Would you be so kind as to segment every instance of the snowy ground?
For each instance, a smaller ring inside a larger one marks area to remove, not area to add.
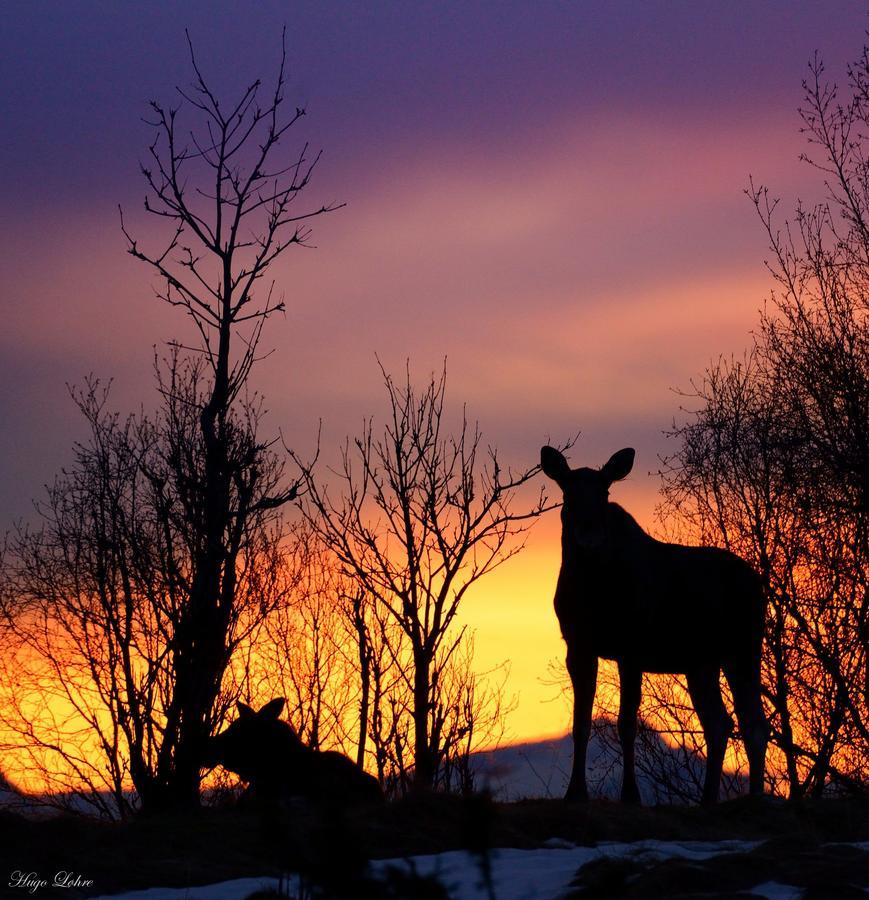
[[[659,829],[655,825],[654,812],[646,814],[644,830],[671,835],[765,836],[766,844],[740,840],[689,841],[659,840],[601,843],[593,847],[577,846],[556,838],[535,850],[501,849],[492,852],[493,895],[499,900],[547,900],[562,897],[582,868],[586,884],[621,870],[625,879],[649,877],[656,886],[648,896],[660,895],[661,878],[692,876],[700,869],[705,884],[728,895],[733,892],[720,880],[722,872],[738,870],[738,891],[773,900],[800,900],[806,889],[769,880],[776,878],[817,887],[819,877],[848,888],[862,884],[869,895],[869,862],[858,851],[869,854],[869,842],[837,845],[856,849],[840,852],[828,841],[865,834],[865,824],[857,828],[858,816],[866,816],[864,807],[847,806],[843,815],[854,827],[835,830],[830,823],[830,809],[839,809],[831,799],[827,808],[821,804],[805,822],[776,800],[757,808],[750,805],[737,808],[750,817],[744,829],[733,830],[735,807],[718,817],[715,831],[695,832],[689,810],[664,809]],[[476,761],[479,784],[488,786],[498,799],[509,801],[524,797],[557,797],[563,794],[573,750],[568,736],[559,740],[528,743],[479,755]],[[489,900],[476,859],[463,850],[372,862],[371,875],[380,878],[392,867],[424,877],[435,876],[455,900]],[[181,888],[158,887],[104,896],[113,900],[244,900],[258,890],[280,887],[276,878],[242,878],[204,886]],[[621,771],[609,762],[602,746],[593,741],[589,749],[590,782],[595,796],[617,797]],[[531,806],[525,818],[514,808],[504,821],[521,835],[527,826],[531,840],[541,839],[536,816],[551,815],[553,833],[564,833],[575,841],[581,832],[565,826],[561,804],[548,809]],[[597,835],[612,837],[640,836],[633,820],[620,823],[618,805],[589,808],[598,821]],[[0,785],[0,807],[25,815],[30,821],[46,817],[38,798],[22,797]],[[457,814],[455,807],[434,803],[430,810],[433,834]],[[662,802],[653,784],[641,780],[641,790],[647,803]],[[149,845],[157,855],[173,852],[163,839],[150,834]],[[195,878],[208,877],[210,856],[204,853]],[[380,823],[388,829],[401,826],[400,810]],[[256,871],[260,864],[244,857],[244,866],[221,871]],[[297,882],[281,885],[289,897],[297,896]],[[685,761],[673,758],[671,770],[678,774]],[[403,842],[387,844],[384,852],[397,852]],[[685,776],[696,782],[698,773],[685,769]],[[77,808],[82,802],[70,796],[68,805]],[[124,883],[110,876],[103,885]],[[448,843],[435,841],[423,845],[434,848]],[[796,840],[798,845],[787,847],[781,841]],[[729,855],[753,853],[751,859]],[[819,832],[811,837],[812,822]],[[159,875],[143,881],[154,884]],[[221,839],[221,829],[210,832]],[[583,870],[588,863],[600,864]]]
[[[744,841],[682,842],[647,840],[630,843],[603,843],[594,848],[566,846],[554,841],[555,846],[532,850],[504,849],[494,851],[493,869],[495,896],[500,900],[548,900],[562,895],[581,867],[587,863],[602,857],[629,857],[642,861],[658,861],[670,858],[701,860],[721,854],[751,851],[757,843]],[[408,860],[380,860],[371,864],[375,873],[384,871],[390,866],[414,867],[419,875],[435,874],[447,888],[454,900],[483,900],[487,897],[476,861],[465,851],[453,851],[434,855],[412,857]],[[217,884],[191,888],[154,888],[111,896],[113,900],[242,900],[258,889],[278,887],[278,880],[271,878],[247,878]],[[798,900],[803,893],[800,889],[772,882],[755,886],[750,893],[773,900]]]

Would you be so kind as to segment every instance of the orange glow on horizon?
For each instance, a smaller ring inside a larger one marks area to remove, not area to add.
[[[505,686],[505,699],[517,698],[515,708],[505,716],[502,746],[557,739],[570,732],[572,697],[563,668],[564,647],[551,601],[560,564],[560,521],[557,511],[550,511],[532,530],[525,550],[476,584],[463,603],[460,621],[474,631],[475,645],[474,665],[477,673],[485,673],[507,663],[510,671]],[[614,499],[622,502],[649,531],[654,520],[657,484],[650,478],[636,474],[616,488]],[[14,750],[15,738],[0,733],[0,739],[6,746],[2,768],[11,781],[27,792],[43,790],[46,782],[26,750]],[[596,702],[596,715],[611,716],[618,707],[616,665],[602,660]],[[38,709],[38,714],[59,721],[75,719],[73,708],[56,693],[50,709]],[[726,763],[730,769],[738,765],[735,747],[731,742]],[[573,458],[578,461],[584,455],[574,447]],[[665,733],[662,738],[675,746]]]

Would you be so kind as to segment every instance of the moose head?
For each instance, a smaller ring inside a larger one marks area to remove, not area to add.
[[[626,477],[633,467],[635,452],[633,448],[625,448],[616,452],[599,470],[586,467],[571,469],[564,455],[558,450],[550,446],[544,446],[541,451],[541,467],[544,474],[555,481],[563,491],[562,522],[564,540],[576,549],[594,549],[601,546],[606,536],[606,515],[610,485]]]
[[[208,740],[203,757],[203,766],[209,768],[220,765],[249,782],[275,780],[287,765],[288,757],[307,750],[291,725],[279,718],[285,704],[285,698],[275,698],[256,711],[242,701],[237,704],[238,718],[222,732]]]
[[[285,698],[275,698],[256,711],[242,701],[237,704],[238,718],[223,731],[207,742],[202,762],[203,766],[209,768],[220,765],[248,782],[254,801],[268,807],[297,798],[339,806],[382,801],[382,794],[378,781],[340,752],[314,750],[306,746],[291,725],[279,718],[285,704]]]

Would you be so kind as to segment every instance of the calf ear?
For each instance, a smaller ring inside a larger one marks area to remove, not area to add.
[[[602,468],[601,472],[609,484],[627,477],[633,466],[635,457],[635,450],[632,448],[625,448],[615,453]]]
[[[571,470],[564,455],[558,450],[550,446],[544,446],[541,450],[541,469],[546,476],[556,481],[562,488]]]
[[[275,698],[263,706],[259,711],[258,715],[264,718],[271,718],[278,719],[285,705],[285,698]]]
[[[238,700],[237,705],[237,709],[239,714],[239,718],[242,719],[251,717],[256,714],[254,709],[248,705]]]

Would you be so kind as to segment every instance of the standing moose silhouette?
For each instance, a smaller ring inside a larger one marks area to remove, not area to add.
[[[618,732],[623,754],[622,802],[639,802],[634,751],[643,672],[685,674],[688,690],[706,739],[707,759],[702,801],[706,805],[717,802],[722,766],[733,723],[722,701],[719,678],[722,669],[730,686],[749,762],[751,793],[762,794],[768,729],[761,702],[760,662],[765,616],[765,601],[760,580],[751,567],[731,552],[714,547],[694,547],[660,542],[646,533],[627,511],[608,499],[610,485],[628,476],[636,453],[631,447],[617,451],[601,469],[571,469],[562,452],[546,445],[541,451],[541,470],[562,489],[562,562],[553,603],[567,649],[566,662],[574,693],[573,731],[574,759],[566,800],[588,799],[585,768],[599,658],[617,661],[620,681]]]
[[[242,702],[237,703],[238,717],[225,730],[207,741],[202,762],[204,767],[211,768],[220,765],[239,776],[249,784],[253,797],[260,805],[279,804],[297,797],[338,807],[382,800],[382,794],[378,782],[343,754],[332,751],[315,751],[306,746],[289,723],[279,718],[285,703],[285,698],[276,698],[257,711]]]

